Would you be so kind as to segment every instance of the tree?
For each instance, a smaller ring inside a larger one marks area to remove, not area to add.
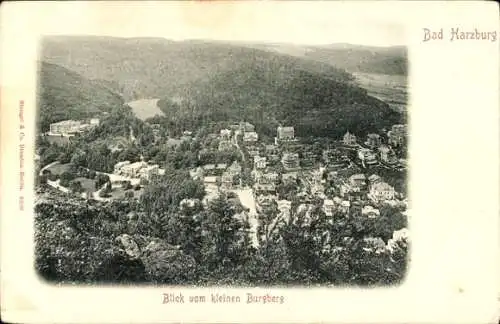
[[[241,257],[242,250],[240,244],[244,234],[242,230],[243,223],[235,217],[234,206],[232,206],[224,195],[222,195],[209,202],[207,215],[202,224],[204,233],[202,253],[203,257],[203,262],[207,267],[208,271],[223,271],[223,273],[232,267],[236,265],[236,261]]]
[[[76,181],[74,180],[70,182],[70,188],[72,192],[79,193],[83,190],[82,185],[80,181]]]
[[[88,174],[88,178],[91,179],[95,179],[96,177],[96,172],[94,170],[90,170]]]
[[[72,173],[68,171],[64,171],[60,176],[61,181],[69,182],[75,178],[75,174]]]
[[[38,184],[41,185],[47,184],[48,176],[48,174],[43,174],[39,176],[38,177]]]
[[[105,184],[110,182],[110,180],[109,176],[105,174],[99,173],[96,177],[95,187],[97,190],[99,189]]]
[[[86,155],[84,150],[79,149],[72,155],[70,161],[67,161],[77,166],[85,166],[87,165],[86,160]]]
[[[104,198],[105,197],[109,197],[112,190],[111,183],[109,182],[107,182],[104,188],[100,191],[99,196]]]

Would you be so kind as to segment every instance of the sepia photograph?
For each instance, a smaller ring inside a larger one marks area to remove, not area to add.
[[[400,284],[405,278],[409,255],[407,180],[407,50],[404,44],[374,47],[363,44],[337,43],[319,45],[208,40],[171,40],[167,38],[126,38],[70,35],[45,37],[41,40],[38,76],[36,157],[37,165],[35,217],[36,269],[41,278],[56,283],[137,283],[183,285],[276,285],[383,286]]]
[[[499,186],[498,32],[498,6],[448,3],[288,1],[74,1],[70,2],[11,2],[0,9],[1,72],[0,157],[1,224],[0,294],[2,318],[13,323],[414,323],[497,323],[499,312]]]

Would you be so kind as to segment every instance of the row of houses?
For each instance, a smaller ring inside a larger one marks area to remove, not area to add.
[[[408,133],[407,126],[402,124],[396,124],[391,127],[391,130],[387,131],[388,144],[395,147],[398,147],[406,143]],[[382,144],[381,136],[378,134],[372,134],[367,134],[367,138],[364,144],[368,147],[372,149],[378,147]],[[343,138],[343,143],[348,146],[354,146],[358,145],[357,138],[355,135],[347,131]]]
[[[367,179],[364,174],[354,174],[347,179],[347,181],[342,181],[339,187],[341,197],[351,200],[361,199],[366,194],[369,199],[376,203],[387,200],[392,200],[395,198],[396,192],[394,188],[387,183],[382,181],[381,177],[377,175],[372,175]]]

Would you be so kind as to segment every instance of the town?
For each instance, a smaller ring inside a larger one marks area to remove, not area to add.
[[[384,179],[384,174],[398,174],[403,180],[406,172],[406,153],[407,130],[406,125],[397,124],[383,134],[370,133],[364,140],[347,131],[341,139],[325,142],[306,142],[295,136],[294,126],[277,126],[275,137],[266,141],[261,140],[253,124],[243,121],[199,138],[193,137],[193,131],[184,131],[180,141],[210,141],[209,148],[200,149],[199,156],[216,155],[220,152],[236,152],[239,158],[230,163],[207,163],[188,170],[192,178],[203,182],[206,194],[203,200],[204,205],[223,192],[235,194],[246,209],[248,218],[252,227],[251,235],[254,246],[259,244],[258,232],[259,216],[274,208],[278,211],[269,228],[275,230],[281,225],[288,223],[291,211],[304,211],[306,216],[319,200],[326,216],[333,218],[336,213],[347,214],[352,206],[360,207],[363,215],[371,219],[380,215],[378,207],[386,203],[407,210],[407,201],[405,188],[396,188]],[[50,171],[62,166],[58,160],[40,169],[40,175],[45,175],[47,184],[63,192],[80,194],[83,198],[105,201],[116,199],[139,198],[141,190],[151,181],[165,172],[158,164],[150,164],[142,158],[138,162],[122,161],[115,164],[113,172],[107,173],[96,170],[82,170],[88,177],[74,177],[69,182],[63,173],[62,177]],[[99,118],[92,118],[89,123],[72,120],[61,121],[50,125],[50,131],[44,136],[71,137],[99,124]],[[157,141],[161,140],[159,124],[149,124]],[[181,204],[193,205],[199,202],[186,198]],[[82,182],[88,182],[92,179],[95,186],[82,186]],[[120,194],[111,195],[114,190]]]

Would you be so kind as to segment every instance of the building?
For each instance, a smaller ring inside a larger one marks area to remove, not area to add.
[[[218,150],[221,151],[225,151],[232,150],[233,146],[233,143],[229,140],[223,139],[225,140],[221,140],[218,145]]]
[[[381,145],[381,140],[380,135],[371,133],[373,134],[368,134],[367,139],[366,143],[364,144],[371,148],[375,148]]]
[[[243,136],[243,141],[249,143],[257,142],[258,140],[258,134],[255,132],[245,132]]]
[[[228,169],[227,168],[227,164],[225,163],[220,163],[215,165],[215,169],[220,171]]]
[[[277,202],[278,206],[278,210],[283,213],[284,212],[290,212],[291,210],[291,201],[287,200],[280,200]]]
[[[398,162],[395,152],[388,146],[386,145],[381,145],[379,148],[380,158],[382,162],[389,164],[394,164]]]
[[[277,183],[279,179],[279,174],[275,172],[267,172],[269,173],[265,173],[262,175],[265,180],[271,183]]]
[[[71,134],[75,133],[80,132],[82,124],[80,121],[70,120],[64,120],[66,121],[61,121],[56,123],[50,124],[50,133],[55,134]]]
[[[151,179],[159,174],[159,166],[157,165],[147,165],[139,170],[138,174],[140,178],[148,180],[152,180]]]
[[[278,154],[278,147],[275,145],[269,144],[264,146],[266,154],[271,155]]]
[[[100,123],[100,119],[98,118],[91,118],[89,123],[90,123],[91,126],[98,126]]]
[[[220,132],[220,138],[224,140],[230,140],[231,136],[231,130],[229,129],[222,129]]]
[[[130,164],[130,161],[124,161],[116,163],[114,167],[114,172],[112,173],[119,174],[122,168],[123,167]]]
[[[253,172],[253,174],[256,183],[263,184],[267,184],[271,183],[276,184],[278,181],[279,177],[278,173],[274,172],[264,173],[260,171]]]
[[[380,216],[380,211],[371,206],[364,206],[362,210],[362,215],[364,215],[368,217],[369,218],[375,218],[379,216]]]
[[[237,175],[231,173],[227,171],[223,173],[221,177],[221,187],[228,190],[232,189],[237,183]]]
[[[207,176],[205,177],[204,177],[203,181],[205,185],[213,185],[218,184],[219,180],[219,177],[215,176]]]
[[[190,175],[194,180],[198,180],[203,179],[204,175],[204,169],[201,167],[197,167],[196,169],[192,170],[190,170]]]
[[[366,188],[366,178],[364,174],[355,174],[350,177],[347,182],[342,183],[340,187],[340,193],[342,197],[357,198],[359,198],[361,194]]]
[[[258,156],[254,156],[254,168],[257,169],[265,169],[267,165],[267,161],[266,157],[262,157],[257,155]]]
[[[339,209],[344,213],[348,213],[350,208],[350,202],[346,200],[342,200],[340,204]]]
[[[255,126],[252,124],[248,122],[240,122],[239,126],[240,132],[244,133],[249,132],[255,132]]]
[[[352,134],[347,131],[343,138],[343,143],[348,146],[353,146],[357,145],[357,141],[356,136]]]
[[[302,167],[306,168],[310,168],[313,167],[317,158],[317,157],[314,152],[308,151],[307,151],[302,154],[302,158],[300,159],[300,163]]]
[[[143,168],[147,166],[146,162],[140,161],[142,162],[137,162],[129,164],[124,165],[121,169],[120,174],[121,174],[127,177],[134,178],[140,177],[139,176],[139,171]]]
[[[193,198],[186,198],[180,201],[179,205],[181,208],[182,209],[193,208],[196,206],[201,204],[201,202],[199,199]]]
[[[315,195],[321,198],[324,198],[325,194],[324,195],[325,189],[325,188],[323,184],[319,182],[314,181],[310,187],[311,194]]]
[[[366,186],[366,176],[363,174],[355,174],[350,177],[349,178],[349,185],[353,187],[357,187],[361,189],[364,189]]]
[[[279,126],[277,129],[277,136],[278,140],[282,141],[293,140],[294,138],[294,127],[283,127]]]
[[[364,148],[362,148],[358,150],[358,158],[366,165],[373,165],[377,163],[377,157],[375,153],[370,149]]]
[[[368,179],[370,186],[376,183],[378,183],[382,181],[382,178],[379,176],[375,174],[371,175]]]
[[[388,141],[391,146],[398,147],[406,143],[407,133],[407,129],[406,125],[396,124],[398,125],[393,125],[391,129],[388,133]]]
[[[289,172],[287,173],[283,173],[282,176],[282,181],[285,182],[295,182],[297,180],[298,176],[297,172]]]
[[[323,203],[323,210],[327,216],[333,216],[335,210],[335,206],[334,201],[329,199],[325,199]]]
[[[276,191],[276,185],[273,183],[255,183],[253,187],[256,192],[275,193]]]
[[[237,175],[241,174],[242,170],[242,168],[240,164],[236,161],[235,161],[228,167],[227,172],[228,172],[233,175]]]
[[[383,201],[386,200],[393,200],[395,196],[395,191],[393,187],[388,184],[384,182],[380,182],[371,186],[368,196],[372,201],[377,202]]]
[[[285,153],[283,156],[281,161],[283,166],[286,169],[284,170],[289,170],[298,169],[299,167],[299,157],[298,153]]]
[[[329,181],[333,181],[337,179],[338,177],[338,172],[336,171],[329,171],[327,174],[327,180]]]
[[[143,161],[132,163],[128,161],[118,162],[114,167],[114,173],[117,174],[132,178],[140,178],[144,179],[149,180],[154,176],[158,175],[160,170],[158,165],[149,165]]]
[[[367,252],[371,252],[377,254],[383,253],[386,248],[386,246],[384,242],[381,238],[365,237],[363,240],[364,245],[363,250]]]
[[[205,173],[207,174],[215,172],[216,168],[215,164],[207,164],[202,167],[204,172]]]

